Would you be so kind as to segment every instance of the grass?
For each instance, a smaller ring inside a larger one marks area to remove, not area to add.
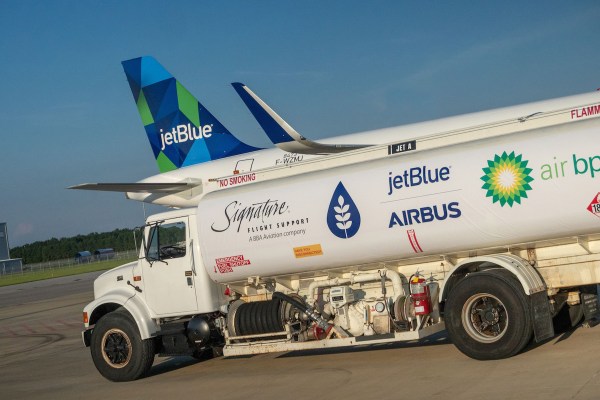
[[[73,266],[68,266],[57,268],[47,269],[39,271],[30,272],[26,272],[22,274],[13,274],[0,276],[0,287],[35,281],[80,274],[89,272],[105,270],[111,269],[115,267],[136,260],[134,259],[123,259],[121,260],[112,260]]]

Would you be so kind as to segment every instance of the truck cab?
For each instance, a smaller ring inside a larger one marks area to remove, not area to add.
[[[84,343],[91,348],[92,358],[99,371],[110,380],[132,380],[144,375],[149,369],[155,354],[204,356],[218,346],[222,339],[216,323],[228,301],[224,294],[225,287],[212,281],[201,264],[196,225],[196,208],[172,211],[151,216],[148,220],[144,230],[144,238],[138,260],[106,272],[94,281],[94,300],[84,308]]]

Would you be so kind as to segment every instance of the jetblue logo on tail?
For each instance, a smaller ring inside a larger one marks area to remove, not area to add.
[[[327,217],[327,223],[330,230],[334,235],[340,238],[345,239],[353,237],[358,231],[360,227],[361,219],[359,211],[347,190],[341,182],[339,183],[334,191],[328,210]]]
[[[194,126],[191,124],[186,124],[182,125],[175,126],[171,131],[165,133],[162,129],[160,130],[161,146],[161,151],[164,151],[166,147],[175,144],[184,143],[184,142],[202,139],[209,139],[212,135],[212,125],[206,125],[198,127]]]
[[[122,63],[139,113],[160,171],[165,172],[200,163],[255,151],[260,149],[243,143],[232,134],[180,83],[152,57],[139,57]]]

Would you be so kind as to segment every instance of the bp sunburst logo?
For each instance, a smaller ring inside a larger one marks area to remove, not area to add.
[[[512,207],[514,203],[521,204],[521,198],[527,198],[527,191],[532,190],[530,183],[534,179],[529,175],[533,169],[527,167],[528,161],[522,159],[522,155],[515,156],[514,151],[509,154],[503,152],[501,156],[495,155],[494,160],[488,160],[488,167],[482,169],[485,175],[480,178],[485,182],[481,189],[487,190],[486,197],[492,197],[494,203],[499,202],[502,207],[506,205]]]

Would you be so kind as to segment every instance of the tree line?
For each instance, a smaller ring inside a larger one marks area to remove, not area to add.
[[[95,250],[103,248],[111,248],[116,252],[131,250],[135,249],[133,229],[117,229],[113,231],[102,233],[92,233],[85,235],[78,235],[74,237],[58,239],[54,238],[44,241],[40,241],[13,248],[9,251],[12,258],[22,258],[24,264],[44,262],[65,259],[74,257],[77,252],[84,251],[89,251],[93,253]],[[141,238],[141,231],[135,231],[138,248],[139,247]]]

